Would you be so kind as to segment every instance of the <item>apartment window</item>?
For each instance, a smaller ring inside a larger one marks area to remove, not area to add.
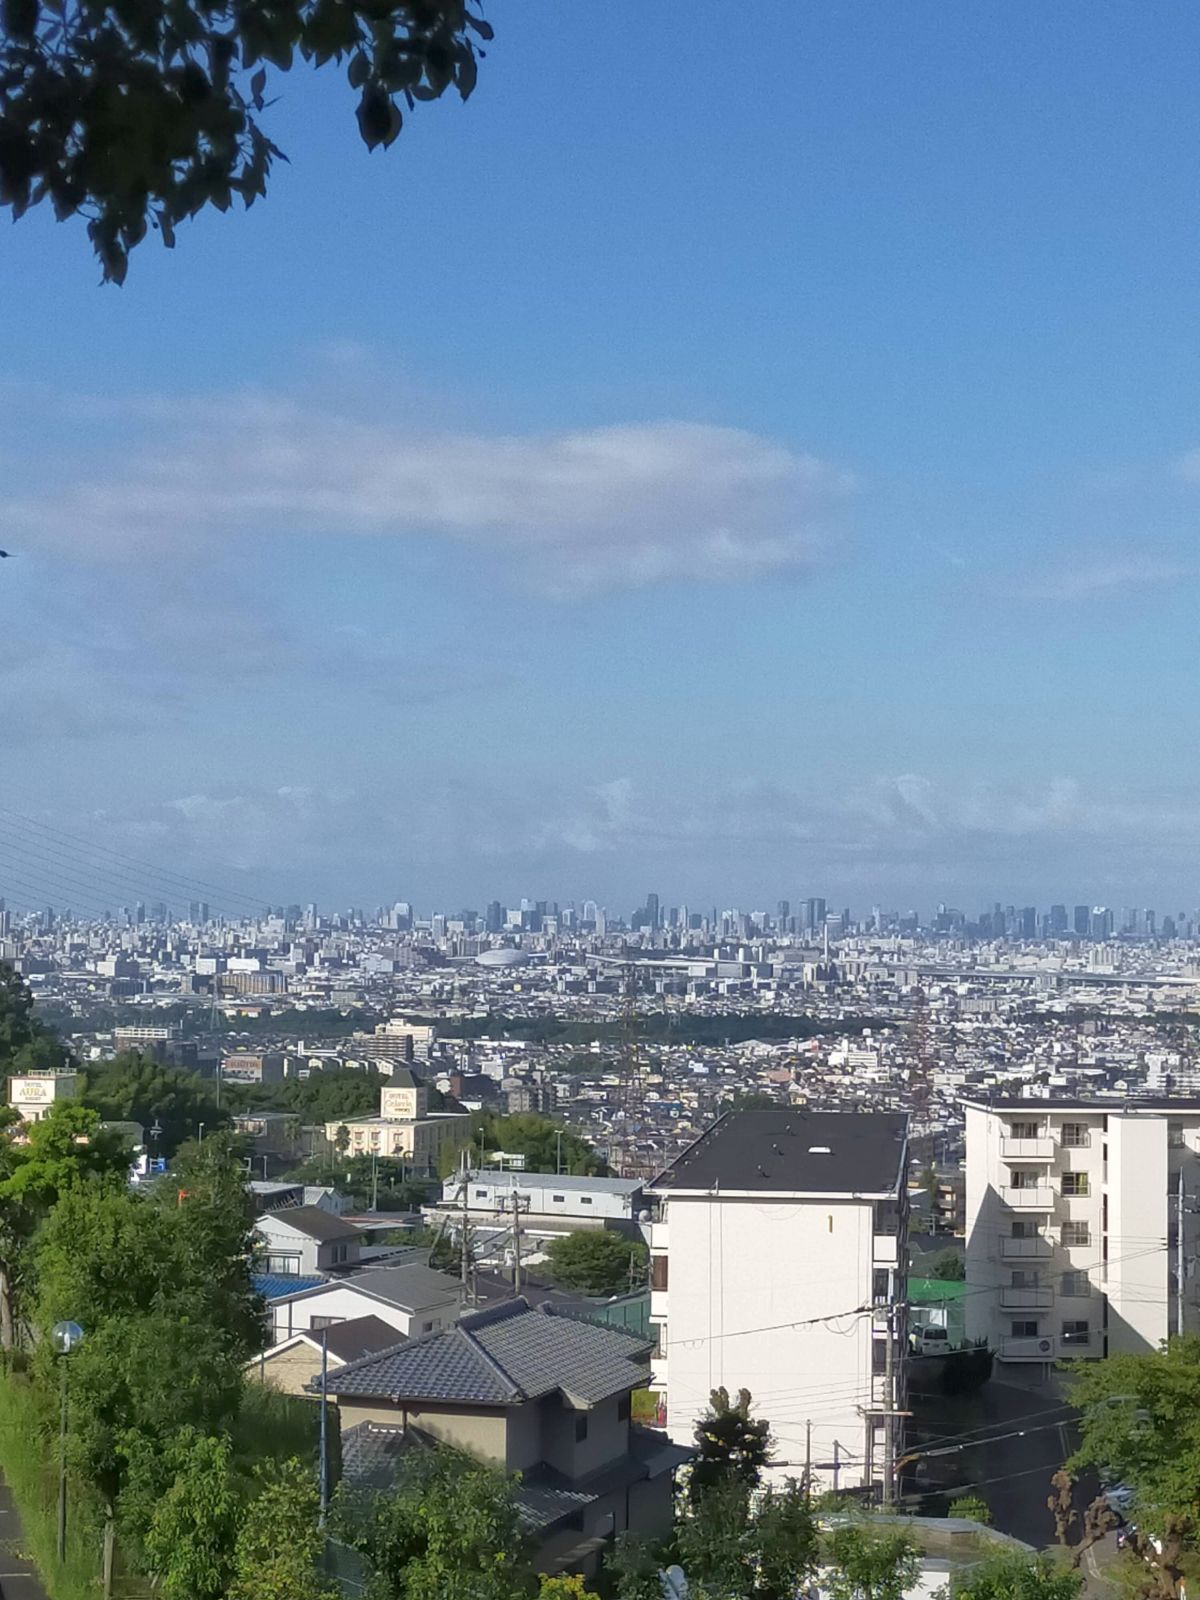
[[[1072,1197],[1086,1197],[1089,1193],[1089,1175],[1085,1172],[1069,1172],[1063,1174],[1062,1179],[1061,1191],[1064,1196]]]
[[[667,1352],[667,1341],[666,1330],[667,1324],[663,1322],[656,1322],[651,1324],[651,1331],[654,1338],[653,1356],[660,1359],[665,1357]]]
[[[576,1416],[575,1425],[575,1439],[576,1443],[584,1442],[588,1436],[588,1418],[586,1414],[580,1414]]]
[[[887,1268],[880,1269],[873,1269],[872,1288],[872,1298],[874,1304],[886,1304],[890,1298],[890,1274]]]
[[[1040,1273],[1035,1270],[1014,1269],[1011,1273],[1011,1286],[1015,1288],[1037,1288],[1040,1283]]]
[[[1033,1338],[1038,1336],[1039,1330],[1039,1322],[1035,1319],[1016,1319],[1010,1323],[1012,1336],[1016,1338],[1026,1337]]]
[[[1061,1240],[1064,1247],[1071,1248],[1090,1245],[1090,1230],[1088,1222],[1076,1221],[1063,1223]]]
[[[1061,1279],[1061,1293],[1067,1297],[1082,1297],[1089,1296],[1091,1292],[1091,1286],[1087,1271],[1072,1270],[1063,1273]]]
[[[617,1410],[617,1418],[618,1422],[629,1422],[631,1414],[631,1398],[629,1394],[625,1394],[618,1399]]]
[[[656,1290],[666,1290],[668,1286],[668,1257],[664,1254],[656,1254],[651,1257],[651,1289]]]
[[[1029,1172],[1023,1169],[1010,1169],[1010,1186],[1015,1190],[1029,1190],[1036,1189],[1039,1185],[1041,1180],[1038,1174]]]
[[[552,1197],[552,1203],[565,1203],[565,1196],[560,1194],[554,1194]]]
[[[1033,1121],[1017,1121],[1010,1124],[1010,1137],[1015,1140],[1031,1140],[1039,1137],[1038,1124]]]
[[[1064,1345],[1073,1345],[1086,1344],[1089,1339],[1089,1322],[1085,1319],[1080,1320],[1065,1320],[1062,1325],[1062,1337]]]
[[[1066,1122],[1062,1125],[1061,1136],[1061,1144],[1067,1148],[1086,1148],[1090,1143],[1090,1132],[1087,1124],[1075,1122]]]
[[[1011,1237],[1015,1239],[1035,1238],[1037,1231],[1036,1225],[1030,1219],[1020,1218],[1014,1218],[1011,1224]]]
[[[580,1196],[580,1205],[593,1205],[593,1198],[589,1196]]]
[[[872,1341],[872,1374],[881,1375],[885,1373],[887,1368],[887,1352],[888,1340],[884,1337],[875,1337]]]

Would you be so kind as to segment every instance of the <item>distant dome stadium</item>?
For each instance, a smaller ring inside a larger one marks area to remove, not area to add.
[[[512,948],[494,948],[483,951],[475,958],[477,965],[489,968],[503,968],[514,967],[526,964],[530,958],[526,952]]]

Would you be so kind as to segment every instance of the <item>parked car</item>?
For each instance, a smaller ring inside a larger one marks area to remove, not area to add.
[[[910,1332],[910,1349],[917,1355],[934,1355],[947,1353],[951,1349],[948,1330],[941,1326],[927,1324],[914,1327]]]

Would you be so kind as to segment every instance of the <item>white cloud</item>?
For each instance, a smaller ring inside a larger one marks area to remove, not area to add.
[[[632,423],[539,435],[424,432],[412,425],[360,419],[307,404],[242,394],[198,402],[130,403],[122,415],[111,403],[67,407],[86,436],[89,414],[106,442],[91,453],[74,446],[47,463],[44,480],[0,502],[0,522],[10,540],[82,559],[156,558],[200,554],[214,544],[291,533],[369,537],[437,536],[512,559],[538,591],[561,599],[673,580],[727,582],[812,569],[836,540],[837,507],[850,486],[848,476],[822,461],[741,429],[670,421]]]
[[[1021,597],[1036,600],[1058,602],[1071,602],[1119,598],[1142,589],[1157,588],[1194,579],[1199,571],[1195,565],[1137,553],[1131,555],[1107,557],[1082,557],[1073,564],[1054,568],[1030,579],[1019,587]]]

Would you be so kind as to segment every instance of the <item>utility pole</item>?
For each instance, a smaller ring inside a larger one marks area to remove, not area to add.
[[[377,1212],[378,1188],[377,1157],[377,1152],[372,1150],[372,1192],[371,1209],[372,1213]]]
[[[890,1511],[894,1505],[895,1485],[895,1444],[894,1425],[895,1403],[895,1300],[889,1300],[887,1311],[887,1327],[885,1351],[885,1390],[884,1447],[882,1502],[884,1511]]]
[[[1178,1174],[1176,1232],[1176,1276],[1177,1282],[1176,1331],[1181,1337],[1185,1331],[1184,1275],[1185,1271],[1184,1223],[1185,1213],[1185,1180],[1182,1166]]]
[[[806,1503],[811,1504],[812,1492],[812,1422],[809,1418],[806,1422],[805,1464],[805,1493]]]
[[[319,1525],[323,1532],[326,1526],[328,1503],[327,1401],[328,1352],[327,1345],[327,1327],[321,1330],[321,1365],[319,1471]]]
[[[460,1229],[460,1265],[464,1304],[471,1304],[472,1297],[470,1291],[470,1253],[468,1223],[469,1164],[465,1150],[459,1195],[461,1206]]]
[[[502,1204],[497,1208],[500,1214],[510,1210],[512,1221],[513,1255],[513,1286],[514,1296],[519,1295],[521,1291],[522,1269],[522,1256],[521,1213],[529,1208],[529,1197],[519,1193],[514,1186],[511,1190],[507,1204]]]

